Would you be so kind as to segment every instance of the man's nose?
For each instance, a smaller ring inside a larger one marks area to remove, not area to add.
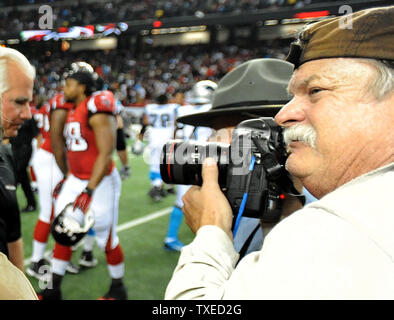
[[[301,122],[305,120],[305,113],[304,109],[302,105],[302,102],[294,98],[293,99],[281,108],[281,109],[275,117],[275,120],[277,124],[283,127],[288,127],[296,123]]]
[[[29,103],[25,103],[23,107],[22,108],[20,115],[21,118],[25,120],[33,118],[32,117]]]

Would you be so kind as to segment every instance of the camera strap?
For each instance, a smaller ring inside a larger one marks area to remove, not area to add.
[[[244,195],[238,212],[233,230],[233,237],[235,237],[236,233],[242,217],[246,204],[248,196],[251,179],[255,164],[256,160],[254,156],[252,156],[251,162],[249,166],[249,172],[247,178]]]

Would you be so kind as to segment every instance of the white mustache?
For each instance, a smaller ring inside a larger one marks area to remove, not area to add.
[[[315,149],[316,147],[317,134],[315,130],[312,126],[304,124],[297,124],[287,128],[286,127],[283,133],[286,146],[289,146],[291,142],[295,141],[299,141],[304,143],[310,146]]]

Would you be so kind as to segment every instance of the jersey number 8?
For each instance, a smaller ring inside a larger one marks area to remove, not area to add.
[[[65,125],[65,135],[66,139],[67,149],[71,151],[83,151],[87,150],[88,146],[87,141],[82,137],[81,132],[81,127],[79,122],[71,122]]]

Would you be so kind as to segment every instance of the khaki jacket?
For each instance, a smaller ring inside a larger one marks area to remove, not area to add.
[[[394,238],[393,234],[394,222],[394,163],[352,180],[319,200],[308,205],[290,215],[275,226],[264,240],[262,249],[245,256],[235,268],[238,256],[230,239],[223,230],[215,226],[205,226],[199,229],[193,242],[182,249],[179,261],[166,291],[165,299],[357,299],[394,299]]]
[[[38,300],[37,296],[31,284],[25,275],[18,268],[13,265],[3,253],[0,253],[0,300]]]

